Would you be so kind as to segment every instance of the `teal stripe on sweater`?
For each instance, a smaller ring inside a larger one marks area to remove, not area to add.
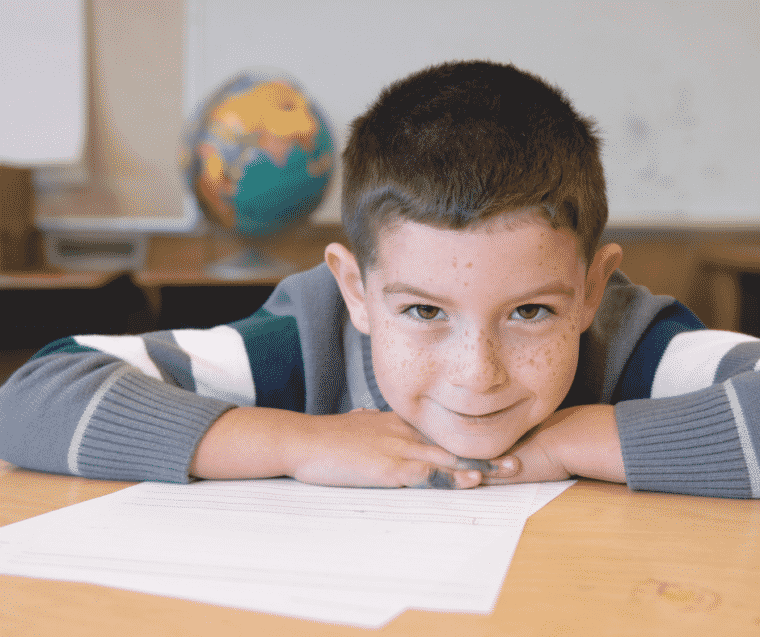
[[[78,344],[73,337],[64,337],[53,342],[47,345],[32,356],[30,360],[40,358],[53,353],[81,353],[98,351],[96,349]]]
[[[240,332],[246,348],[256,388],[256,406],[269,407],[301,412],[305,410],[305,390],[304,367],[297,323],[293,316],[276,316],[262,307],[252,317],[228,325]]]

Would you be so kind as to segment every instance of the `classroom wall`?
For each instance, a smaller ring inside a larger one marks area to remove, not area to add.
[[[756,0],[697,2],[654,0],[636,3],[540,0],[534,2],[389,0],[385,3],[293,0],[285,11],[281,4],[243,0],[85,0],[89,29],[90,129],[84,162],[89,176],[85,186],[41,192],[38,217],[116,217],[115,227],[159,228],[166,217],[174,221],[163,228],[187,229],[183,186],[175,160],[184,117],[194,102],[231,73],[256,64],[281,66],[302,79],[333,117],[339,141],[347,124],[387,82],[425,64],[457,57],[490,57],[522,65],[563,86],[581,111],[595,115],[603,130],[612,224],[622,226],[755,225],[760,209],[760,122],[755,113],[760,97],[760,6]],[[315,219],[329,223],[338,221],[337,186]]]
[[[496,0],[391,0],[347,3],[342,0],[290,0],[285,11],[279,3],[242,0],[188,0],[190,32],[186,90],[188,107],[238,70],[253,65],[279,66],[299,78],[333,118],[338,138],[386,84],[426,66],[448,60],[480,58],[512,63],[562,87],[579,111],[596,119],[601,132],[612,224],[642,226],[688,226],[696,223],[755,224],[760,210],[760,119],[755,115],[760,98],[760,13],[757,2],[641,0],[637,2],[611,2],[607,0],[534,0],[527,2]],[[325,204],[322,213],[337,217],[339,206],[335,196]]]
[[[126,227],[122,220],[136,220],[137,228],[166,228],[166,218],[174,220],[176,228],[186,228],[183,206],[183,187],[176,163],[177,145],[188,104],[187,77],[188,37],[199,37],[197,32],[189,34],[185,3],[174,0],[85,0],[90,37],[88,45],[89,109],[83,180],[61,178],[62,186],[38,192],[37,217],[71,219],[72,215],[114,220],[114,227]],[[613,222],[613,239],[623,242],[627,253],[622,267],[638,282],[690,302],[690,291],[701,287],[693,284],[693,258],[698,246],[690,230],[709,227],[698,236],[701,243],[734,241],[724,230],[712,231],[711,226],[719,217],[674,231],[653,226],[642,215],[634,232],[627,232],[634,224]],[[742,54],[741,64],[756,65],[760,54],[760,36],[758,2],[666,2],[658,4],[682,27],[671,34],[683,37],[682,48],[703,46],[694,38],[709,28],[715,33],[707,43],[714,63],[726,63]],[[250,46],[267,46],[272,58],[263,61],[287,66],[296,74],[309,58],[299,59],[292,45],[295,31],[273,29],[274,3],[264,3]],[[336,109],[337,118],[347,118],[392,77],[386,71],[361,75],[359,84],[346,74],[344,91],[359,91],[358,102]],[[216,75],[221,76],[244,61],[232,45],[210,60],[203,81],[214,85]],[[760,143],[745,158],[747,174],[742,192],[745,209],[760,187],[757,159]],[[627,120],[634,144],[648,130],[621,115],[621,127]],[[337,207],[319,210],[317,220],[327,224],[338,221]],[[394,60],[405,59],[417,68],[425,50],[418,46],[407,59],[394,52]],[[314,92],[331,107],[325,79],[314,82]],[[478,47],[476,34],[459,33],[458,46]],[[735,160],[730,147],[715,154],[715,165]],[[662,109],[676,107],[678,94],[676,84],[663,102]],[[725,168],[716,168],[710,179],[725,188]],[[685,104],[681,112],[687,126],[698,106]],[[531,51],[537,51],[552,39],[540,32]],[[744,224],[744,241],[758,242],[753,227]],[[759,74],[747,78],[747,91],[757,91]],[[600,3],[575,2],[576,8],[588,12]],[[647,145],[641,139],[641,168],[646,169]],[[757,131],[758,119],[753,109],[749,129]],[[206,6],[206,0],[188,0],[188,7]],[[583,68],[583,60],[569,60],[567,67]],[[288,9],[288,15],[308,3],[298,1]],[[720,73],[719,67],[704,68],[705,75]],[[417,7],[432,7],[438,4],[417,0]],[[482,0],[478,6],[497,7],[499,3]],[[703,118],[698,125],[705,129],[711,123]],[[647,42],[657,50],[658,43],[648,36]],[[716,49],[716,42],[728,42],[723,50]],[[388,33],[378,26],[376,38]],[[728,110],[725,117],[732,121],[735,111]],[[327,10],[341,3],[325,2]],[[752,110],[760,100],[749,100]],[[600,17],[611,20],[609,11]],[[657,99],[656,91],[647,98]]]
[[[0,100],[0,167],[26,168],[40,163],[73,162],[78,161],[84,139],[85,92],[84,87],[84,45],[85,37],[82,0],[57,0],[52,11],[49,0],[3,0],[0,8],[0,82],[4,99]],[[56,108],[48,107],[53,102]]]

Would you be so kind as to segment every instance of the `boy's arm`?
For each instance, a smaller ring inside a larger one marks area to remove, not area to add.
[[[248,478],[290,475],[302,481],[333,485],[468,488],[480,483],[481,473],[457,469],[457,458],[442,449],[425,443],[420,434],[391,413],[367,410],[332,416],[315,416],[282,409],[236,406],[234,402],[198,393],[234,396],[256,391],[234,363],[235,353],[229,342],[230,330],[216,329],[175,335],[179,341],[191,336],[205,348],[220,352],[226,363],[225,369],[208,366],[204,372],[197,357],[194,371],[179,356],[184,350],[173,346],[165,333],[138,337],[84,337],[64,339],[48,347],[14,374],[0,390],[0,457],[25,468],[105,479],[187,482],[191,477]],[[121,357],[82,344],[86,342],[121,353]],[[218,385],[204,384],[203,379],[216,379]]]
[[[107,479],[188,482],[190,462],[203,436],[221,415],[237,406],[261,404],[303,411],[305,391],[300,336],[292,317],[275,317],[262,307],[256,314],[236,323],[203,330],[184,329],[129,336],[83,335],[61,339],[42,349],[0,388],[0,457],[18,465],[33,469]],[[286,299],[294,294],[286,279],[276,289],[274,299]]]
[[[508,468],[502,468],[498,474],[507,479],[487,478],[483,483],[492,484],[564,480],[574,476],[580,476],[614,482],[627,482],[618,431],[613,407],[608,405],[591,405],[567,408],[557,412],[542,425],[532,431],[512,448],[507,456],[501,459],[500,466],[506,460],[512,463]]]
[[[694,330],[680,333],[669,340],[654,371],[648,398],[624,399],[613,406],[591,405],[560,411],[531,437],[512,450],[523,466],[510,480],[517,481],[536,479],[551,480],[576,475],[626,482],[635,489],[721,497],[760,497],[760,340],[745,335],[709,330]],[[625,473],[619,473],[624,461]]]
[[[19,466],[44,471],[115,480],[153,480],[177,482],[188,482],[188,465],[196,446],[208,428],[220,415],[235,406],[230,402],[202,395],[164,381],[113,355],[76,346],[72,339],[66,339],[57,350],[34,358],[15,373],[0,389],[0,457]]]

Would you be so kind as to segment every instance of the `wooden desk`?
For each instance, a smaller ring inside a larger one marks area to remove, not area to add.
[[[162,289],[171,287],[274,286],[282,279],[282,275],[257,275],[249,279],[226,279],[209,274],[208,266],[212,261],[225,258],[241,250],[247,245],[245,241],[236,241],[231,238],[160,236],[151,239],[146,267],[132,274],[134,282],[145,294],[154,317],[158,317],[162,310]],[[339,226],[305,224],[291,229],[278,235],[261,240],[260,247],[266,246],[266,251],[292,265],[292,273],[312,268],[324,260],[324,249],[331,242],[346,242],[345,234]]]
[[[230,237],[162,235],[151,237],[145,267],[129,273],[118,271],[68,271],[0,273],[0,305],[4,331],[8,336],[18,324],[24,327],[22,342],[0,342],[0,348],[18,348],[35,351],[54,339],[78,333],[138,333],[170,328],[208,326],[239,319],[255,311],[266,299],[271,289],[289,272],[257,273],[246,279],[226,279],[209,274],[209,262],[228,257],[247,245]],[[323,262],[325,247],[332,241],[346,242],[345,236],[339,226],[303,224],[276,236],[261,240],[261,244],[278,258],[291,264],[293,272],[309,269]],[[116,281],[121,283],[116,297],[101,292]],[[50,315],[49,307],[64,307],[63,315]],[[0,356],[0,378],[7,377],[2,368],[4,362]],[[119,311],[107,311],[115,301]],[[86,311],[87,306],[95,308],[97,313]],[[115,320],[96,321],[99,316]],[[44,318],[46,329],[38,329]],[[62,294],[72,298],[63,300]]]
[[[627,487],[583,480],[529,519],[493,614],[484,616],[407,611],[380,630],[374,631],[297,620],[88,585],[0,576],[0,634],[21,637],[52,634],[110,637],[141,635],[162,636],[239,635],[327,637],[372,634],[395,636],[477,637],[614,636],[729,636],[760,635],[760,501],[737,501],[630,492]],[[0,526],[121,489],[130,483],[102,482],[43,474],[18,469],[0,461]]]
[[[741,331],[741,302],[742,292],[739,278],[741,273],[760,273],[760,245],[756,242],[717,242],[707,243],[700,249],[697,276],[703,283],[702,293],[711,315],[708,319],[711,325],[715,325],[722,329]]]

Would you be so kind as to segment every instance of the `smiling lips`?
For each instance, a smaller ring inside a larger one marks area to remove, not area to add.
[[[513,409],[523,402],[525,401],[520,399],[520,401],[502,409],[487,413],[475,415],[471,414],[466,414],[450,409],[444,408],[449,412],[464,419],[477,422],[479,421],[490,420],[494,419]]]

